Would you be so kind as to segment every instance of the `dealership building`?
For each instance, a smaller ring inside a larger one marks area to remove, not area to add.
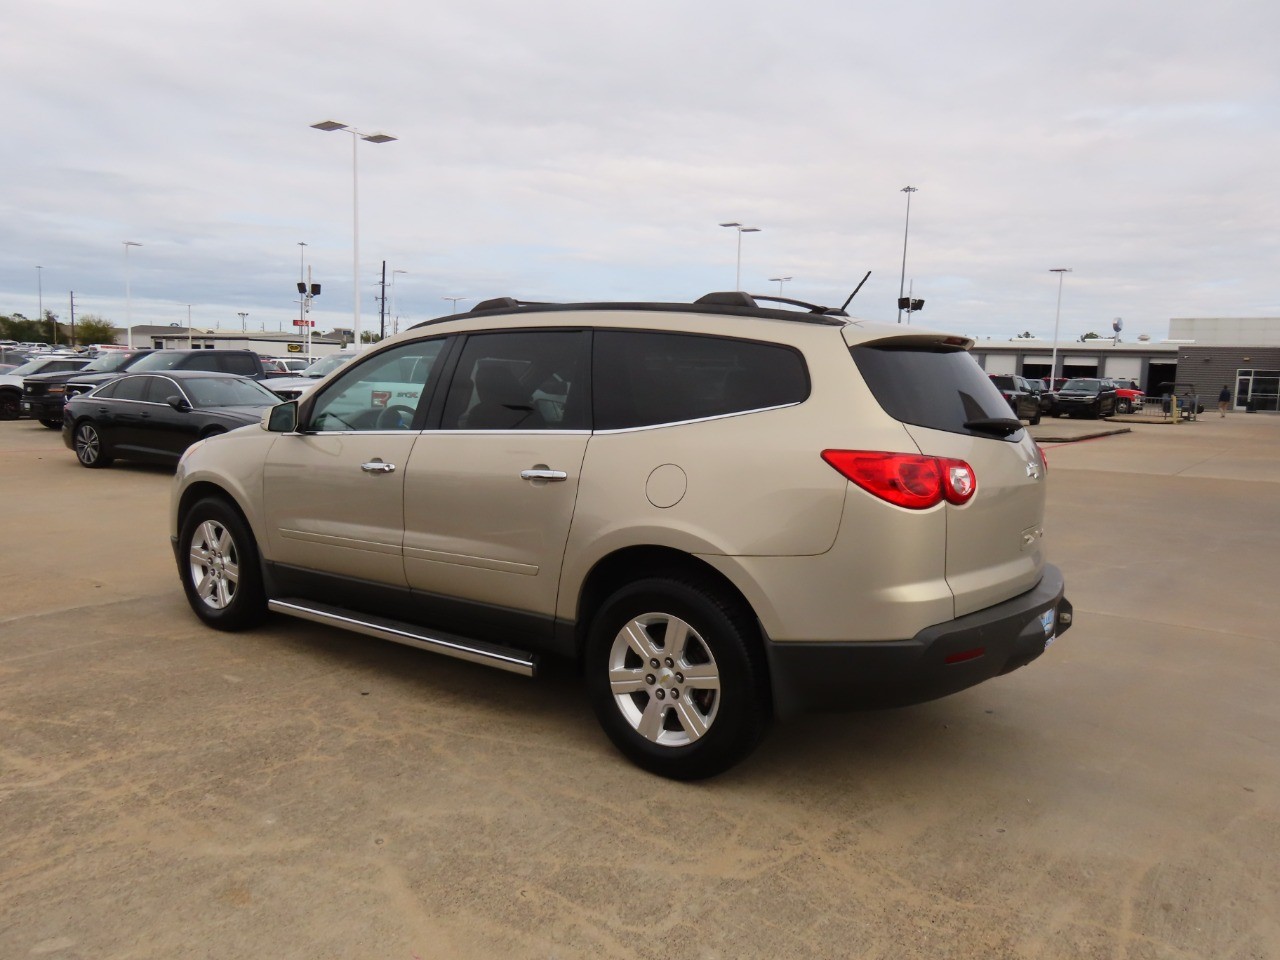
[[[1158,394],[1162,384],[1189,385],[1200,397],[1215,401],[1224,384],[1231,390],[1233,406],[1237,410],[1280,411],[1280,318],[1177,318],[1170,320],[1170,339],[1162,340],[1114,341],[1110,338],[1058,343],[1054,377],[1105,377],[1134,380],[1148,395]],[[1055,344],[1037,339],[1016,339],[1008,341],[979,340],[971,352],[989,374],[1015,374],[1030,378],[1050,377]]]

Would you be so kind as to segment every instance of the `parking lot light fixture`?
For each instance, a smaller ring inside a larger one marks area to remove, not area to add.
[[[1049,380],[1050,390],[1053,386],[1053,381],[1057,376],[1057,370],[1056,363],[1058,351],[1059,325],[1063,280],[1065,272],[1072,272],[1072,268],[1051,268],[1049,272],[1057,273],[1059,277],[1059,287],[1057,299],[1057,307],[1055,315],[1055,323]]]
[[[905,270],[908,238],[911,194],[919,190],[913,186],[906,186],[900,190],[907,195],[906,218],[904,228],[904,243],[902,263],[902,269],[900,280],[898,323],[902,322],[902,303],[905,284]]]
[[[353,342],[358,350],[361,343],[360,287],[359,282],[359,215],[358,192],[358,158],[357,147],[359,139],[378,144],[396,141],[397,137],[381,132],[365,134],[346,124],[331,119],[310,125],[312,128],[327,132],[343,131],[352,134],[353,229]]]
[[[740,278],[741,264],[742,234],[752,232],[760,232],[761,228],[744,226],[739,222],[726,222],[719,225],[723,227],[734,228],[737,232],[737,255],[735,279],[735,290],[741,290],[741,282]]]
[[[770,278],[770,282],[777,282],[779,285],[778,292],[779,296],[782,296],[783,290],[783,284],[792,280],[793,278],[789,276],[777,277]]]
[[[452,306],[451,315],[457,312],[457,304],[459,301],[471,299],[468,297],[454,297],[446,296],[441,298],[452,302]]]

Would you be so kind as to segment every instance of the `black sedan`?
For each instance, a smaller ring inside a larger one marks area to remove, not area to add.
[[[64,408],[63,439],[85,468],[108,467],[116,458],[175,464],[187,447],[199,440],[260,421],[264,411],[280,402],[279,397],[253,380],[227,374],[197,371],[169,371],[126,375],[102,386],[93,392],[70,399]]]

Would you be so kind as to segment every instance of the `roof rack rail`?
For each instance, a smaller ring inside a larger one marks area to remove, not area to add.
[[[651,312],[681,312],[764,317],[772,319],[827,325],[842,325],[848,314],[841,308],[831,308],[787,298],[765,295],[752,295],[742,291],[723,291],[709,293],[692,302],[612,302],[556,303],[541,301],[524,301],[508,296],[491,298],[479,301],[464,314],[452,314],[412,324],[409,330],[459,319],[466,315],[546,312],[573,312],[589,310],[631,310]],[[771,306],[774,302],[802,308],[802,310],[783,309]]]
[[[762,301],[784,303],[805,308],[811,313],[824,316],[847,317],[847,312],[842,308],[826,307],[795,299],[770,295],[752,295],[755,301]]]

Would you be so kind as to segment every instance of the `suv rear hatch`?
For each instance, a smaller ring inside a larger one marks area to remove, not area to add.
[[[960,459],[971,467],[977,483],[973,498],[961,506],[945,502],[933,508],[945,511],[947,527],[945,576],[955,600],[955,617],[963,616],[1021,594],[1038,583],[1044,562],[1042,537],[1045,500],[1045,465],[1039,450],[1018,421],[1011,418],[1007,401],[967,351],[968,340],[936,334],[911,334],[858,343],[849,350],[870,390],[886,413],[901,422],[922,455]]]

